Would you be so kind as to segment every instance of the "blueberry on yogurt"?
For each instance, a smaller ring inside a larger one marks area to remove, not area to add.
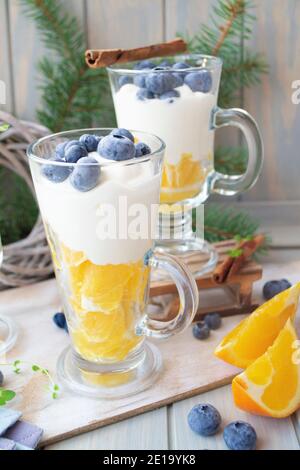
[[[155,67],[155,63],[149,60],[144,60],[142,61],[141,61],[136,64],[135,63],[134,69],[137,70],[147,69],[151,69]]]
[[[127,84],[131,84],[132,83],[132,79],[128,75],[124,75],[119,78],[118,83],[120,88],[125,85]]]
[[[50,181],[54,183],[60,183],[66,180],[72,171],[72,167],[65,165],[54,164],[48,163],[43,165],[41,171],[43,176],[45,177]],[[48,160],[53,162],[56,163],[64,163],[64,160],[57,156],[54,157]]]
[[[136,96],[138,100],[143,101],[149,99],[154,99],[155,97],[154,93],[153,93],[145,88],[142,88],[138,90]]]
[[[180,95],[180,93],[176,90],[171,90],[169,91],[164,93],[159,96],[160,99],[163,100],[168,100],[169,103],[172,103],[174,98],[178,98]]]
[[[110,160],[123,161],[131,159],[135,157],[136,151],[134,143],[130,139],[123,135],[119,133],[113,133],[102,138],[98,146],[98,152],[101,156]]]
[[[150,147],[146,144],[142,142],[137,142],[139,143],[135,144],[136,153],[135,155],[136,159],[138,157],[144,156],[151,153],[151,151]]]
[[[145,82],[147,89],[152,93],[160,95],[169,91],[176,87],[177,80],[171,72],[167,72],[157,73],[158,67],[155,72],[147,74]]]
[[[88,156],[88,152],[85,146],[81,143],[79,144],[75,144],[71,146],[70,147],[66,146],[65,154],[65,158],[66,162],[71,163],[75,163],[81,158],[86,157]]]
[[[93,152],[97,150],[98,145],[101,138],[100,136],[89,134],[85,134],[80,137],[79,142],[83,144],[86,148],[88,152]]]
[[[100,175],[101,170],[99,164],[95,165],[93,163],[98,163],[97,160],[91,157],[84,157],[78,160],[77,164],[74,169],[70,178],[70,182],[74,188],[81,192],[85,192],[90,190],[94,188],[98,183]]]
[[[136,86],[140,88],[144,88],[146,85],[146,74],[138,74],[134,77],[133,81]]]
[[[68,143],[68,141],[64,142],[63,142],[57,145],[55,150],[56,156],[61,157],[59,158],[64,159],[65,154],[65,150],[66,146]]]
[[[113,135],[122,136],[126,137],[133,142],[134,142],[134,137],[132,133],[131,132],[124,128],[115,128],[117,129],[113,129],[110,134]]]
[[[177,62],[173,64],[172,68],[176,70],[184,70],[191,67],[190,66],[190,65],[185,62]]]
[[[195,72],[191,72],[186,75],[184,79],[184,82],[190,87],[192,91],[197,92],[197,91],[205,93],[207,93],[211,90],[212,84],[212,77],[211,73],[207,70],[206,69],[202,69],[200,70]]]

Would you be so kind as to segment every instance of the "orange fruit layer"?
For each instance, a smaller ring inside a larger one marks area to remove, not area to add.
[[[144,311],[149,275],[149,268],[144,265],[143,261],[133,263],[114,265],[96,265],[87,260],[77,264],[81,254],[67,252],[64,247],[65,270],[68,276],[71,295],[69,301],[75,313],[75,317],[70,323],[70,330],[73,340],[74,346],[80,355],[87,360],[99,362],[123,360],[139,343],[143,339],[135,334],[135,327],[140,320]]]
[[[204,181],[205,177],[205,173],[202,168],[200,161],[196,161],[192,159],[192,153],[183,153],[178,164],[174,165],[175,164],[164,163],[162,178],[161,196],[160,201],[163,203],[171,203],[192,197],[198,193],[201,185]],[[195,187],[188,188],[193,185]]]
[[[290,415],[300,407],[300,363],[299,342],[293,325],[291,319],[288,319],[285,325],[272,345],[266,351],[262,356],[257,359],[242,373],[235,377],[232,383],[232,389],[235,404],[242,410],[256,414],[278,418],[283,418]]]
[[[288,289],[282,292],[256,309],[250,316],[245,319],[228,334],[223,339],[215,351],[215,355],[226,362],[241,368],[246,368],[266,351],[273,343],[289,318],[293,319],[297,309],[300,290],[300,282]]]

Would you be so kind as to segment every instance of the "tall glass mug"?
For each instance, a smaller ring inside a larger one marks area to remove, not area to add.
[[[11,349],[14,345],[18,336],[18,332],[16,324],[6,315],[0,314],[0,357]],[[0,235],[0,271],[3,259],[3,249],[1,239]]]
[[[83,135],[89,134],[99,142],[112,129],[92,129],[66,132],[43,138],[31,145],[28,151],[30,165],[38,201],[55,267],[56,276],[71,339],[71,346],[64,351],[58,360],[58,373],[60,380],[72,390],[94,397],[119,397],[136,393],[150,386],[156,378],[161,368],[161,358],[158,348],[144,339],[148,336],[155,338],[167,338],[185,329],[191,322],[197,309],[198,293],[193,277],[183,263],[170,256],[153,251],[153,227],[157,224],[162,163],[165,146],[161,139],[151,134],[134,132],[135,139],[148,145],[152,151],[148,155],[121,161],[109,160],[100,155],[98,146],[88,148],[88,158],[82,158],[72,164],[61,159],[61,151],[70,157],[66,150]],[[168,323],[151,320],[146,313],[149,291],[149,276],[152,268],[164,269],[174,280],[180,296],[180,310],[176,318]]]
[[[220,109],[217,104],[222,65],[222,61],[215,57],[200,55],[183,55],[108,67],[109,74],[117,120],[119,127],[131,128],[155,134],[161,137],[166,145],[161,187],[161,210],[158,245],[165,251],[177,254],[191,250],[199,249],[208,254],[208,260],[198,275],[212,268],[217,260],[215,250],[201,239],[193,236],[191,210],[207,200],[211,193],[217,193],[227,196],[238,194],[252,187],[257,179],[262,165],[263,155],[262,141],[255,120],[243,109]],[[245,174],[233,176],[218,173],[214,168],[214,146],[215,130],[225,126],[235,126],[241,129],[247,141],[249,153],[248,165]]]

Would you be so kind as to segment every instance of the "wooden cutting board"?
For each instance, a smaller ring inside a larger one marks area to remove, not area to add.
[[[7,368],[1,367],[6,377],[6,386],[17,391],[17,396],[11,406],[21,411],[24,419],[37,425],[44,429],[44,437],[41,445],[49,444],[96,428],[173,402],[228,383],[237,372],[235,368],[220,361],[213,356],[213,350],[222,337],[244,317],[240,315],[224,319],[222,329],[213,332],[208,340],[202,342],[194,339],[190,328],[184,333],[164,342],[158,344],[164,359],[164,369],[158,381],[152,388],[134,396],[117,400],[96,400],[72,394],[63,389],[59,399],[53,400],[45,389],[47,382],[44,377],[31,371],[29,367],[22,367],[21,375],[16,375]],[[19,359],[37,363],[46,368],[55,376],[56,363],[58,355],[69,343],[69,336],[53,324],[52,316],[59,308],[59,299],[55,281],[51,280],[27,287],[5,291],[0,294],[0,314],[10,315],[20,326],[19,338],[15,347],[6,357],[9,362]]]

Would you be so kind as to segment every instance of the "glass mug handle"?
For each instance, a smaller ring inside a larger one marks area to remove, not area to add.
[[[213,110],[212,123],[212,129],[216,129],[227,126],[234,126],[239,128],[244,134],[248,147],[248,162],[246,172],[241,175],[228,175],[217,172],[213,174],[211,191],[222,195],[229,196],[243,192],[251,188],[255,183],[260,173],[263,161],[263,144],[259,129],[255,120],[247,111],[238,108],[224,109],[217,107]]]
[[[197,311],[198,305],[198,289],[195,280],[187,267],[177,258],[173,256],[154,252],[148,257],[148,265],[152,268],[163,270],[173,279],[178,291],[180,303],[179,311],[176,317],[169,321],[164,321],[154,320],[146,315],[136,329],[137,334],[159,339],[166,339],[182,331],[188,327],[192,321]]]

